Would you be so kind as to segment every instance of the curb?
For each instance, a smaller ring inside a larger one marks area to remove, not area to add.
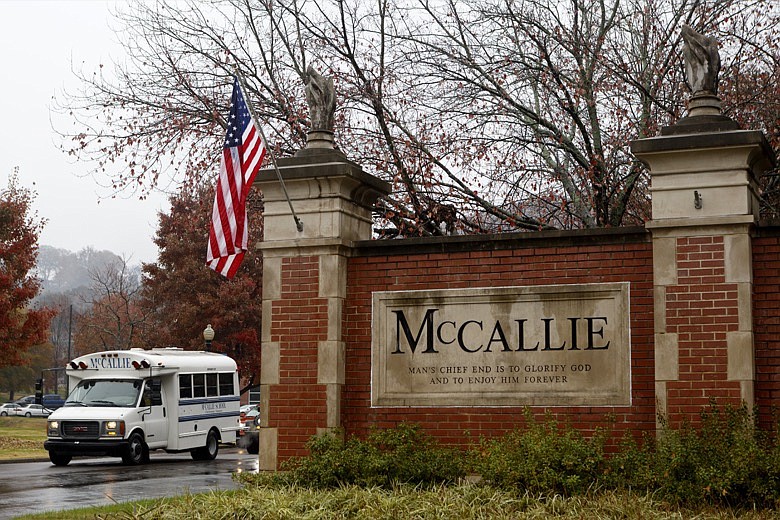
[[[38,458],[30,458],[8,459],[0,459],[0,465],[5,464],[18,463],[41,462],[48,462],[49,460],[47,456],[43,456]]]

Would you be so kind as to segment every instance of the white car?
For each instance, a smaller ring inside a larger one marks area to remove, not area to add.
[[[17,415],[17,410],[23,407],[17,403],[7,403],[0,405],[0,416],[10,416]]]
[[[39,404],[30,404],[17,409],[15,415],[19,416],[32,417],[48,417],[53,411],[46,408]]]
[[[257,406],[257,404],[249,404],[245,405],[242,405],[240,408],[240,413],[244,413],[245,414]]]

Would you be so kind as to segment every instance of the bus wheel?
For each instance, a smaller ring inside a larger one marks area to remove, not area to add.
[[[53,452],[55,451],[50,451],[49,454],[50,461],[57,466],[67,466],[72,459],[72,456],[68,454]]]
[[[140,433],[133,433],[130,438],[127,452],[122,457],[123,462],[128,465],[140,465],[148,459],[147,448]]]
[[[219,441],[218,436],[214,430],[211,430],[208,434],[205,447],[195,449],[191,451],[191,455],[194,460],[214,460],[217,456],[219,449]]]

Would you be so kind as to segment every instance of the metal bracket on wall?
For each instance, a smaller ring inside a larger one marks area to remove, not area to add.
[[[694,205],[695,209],[702,209],[702,200],[703,200],[701,195],[696,189],[694,192]]]

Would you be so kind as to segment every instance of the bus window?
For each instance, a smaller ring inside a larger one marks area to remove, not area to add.
[[[160,388],[160,383],[159,379],[151,379],[146,381],[143,391],[141,399],[140,406],[145,407],[149,407],[161,404],[159,396],[160,394],[159,386]],[[156,383],[157,387],[157,392],[158,398],[156,404],[153,396],[155,392],[153,388]]]
[[[229,373],[218,373],[219,379],[219,394],[223,396],[226,395],[234,395],[233,380],[233,374]]]
[[[218,396],[218,386],[217,384],[218,378],[216,373],[207,373],[206,376],[206,384],[207,396],[211,397]]]
[[[205,389],[205,374],[193,374],[193,397],[197,398],[206,396]]]
[[[192,398],[192,379],[190,374],[179,375],[180,398]]]

